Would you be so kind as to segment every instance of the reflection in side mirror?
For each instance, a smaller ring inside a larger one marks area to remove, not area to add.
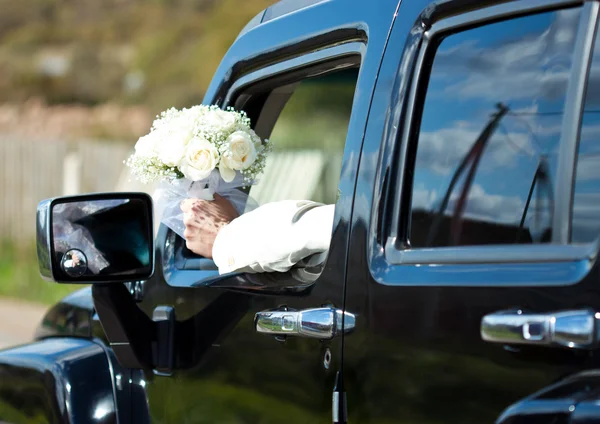
[[[47,280],[69,283],[112,282],[124,282],[147,279],[153,274],[154,262],[152,213],[152,200],[146,193],[108,193],[89,195],[63,197],[43,201],[39,204],[37,214],[37,248],[40,274]]]

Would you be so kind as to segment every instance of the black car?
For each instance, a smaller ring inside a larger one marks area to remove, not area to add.
[[[316,175],[296,175],[292,165],[280,174],[289,179],[262,189],[263,196],[313,181],[320,201],[336,204],[331,246],[326,254],[310,258],[285,273],[219,275],[212,261],[191,254],[184,241],[162,225],[153,238],[151,201],[141,193],[106,194],[54,199],[40,203],[38,225],[40,267],[45,277],[63,282],[94,282],[49,310],[33,343],[0,352],[0,421],[12,423],[396,423],[600,423],[600,361],[596,364],[600,335],[600,279],[598,263],[600,224],[600,81],[599,2],[566,0],[475,1],[385,0],[283,0],[260,13],[245,28],[223,58],[203,102],[246,111],[259,135],[277,141],[281,119],[295,131],[296,159],[308,147],[322,150],[328,162]],[[112,201],[114,207],[83,217],[92,239],[112,248],[111,266],[95,273],[78,267],[83,249],[62,252],[54,237],[61,224],[52,212],[57,206]],[[107,222],[136,230],[114,242],[101,241]]]

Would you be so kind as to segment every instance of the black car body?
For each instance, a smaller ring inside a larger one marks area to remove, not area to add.
[[[246,110],[260,136],[269,136],[290,93],[279,88],[341,71],[355,79],[340,172],[331,247],[323,261],[286,273],[219,276],[210,261],[188,254],[182,241],[162,225],[156,238],[155,275],[146,281],[94,286],[64,300],[48,312],[34,343],[0,352],[0,420],[9,422],[298,423],[342,422],[371,423],[600,423],[600,381],[595,359],[599,338],[600,289],[597,259],[600,228],[600,163],[596,101],[600,103],[600,43],[596,43],[600,2],[592,1],[550,0],[493,1],[359,0],[283,0],[257,15],[245,28],[224,57],[203,102]],[[328,306],[355,316],[355,331],[325,340],[257,334],[254,315],[264,310],[303,310]]]

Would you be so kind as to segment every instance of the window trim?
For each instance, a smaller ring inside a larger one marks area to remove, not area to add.
[[[588,261],[596,256],[597,248],[596,243],[581,245],[555,244],[545,245],[496,245],[425,248],[410,249],[408,234],[402,234],[403,228],[409,228],[405,224],[411,217],[413,182],[408,174],[410,161],[409,148],[415,144],[414,136],[418,131],[422,111],[418,98],[429,78],[430,68],[427,63],[439,37],[471,28],[504,20],[577,6],[581,6],[581,11],[574,56],[584,59],[573,64],[565,101],[565,115],[563,119],[560,139],[558,181],[571,181],[571,184],[560,184],[560,197],[555,195],[556,202],[562,199],[563,203],[553,218],[553,241],[565,239],[565,231],[570,236],[570,224],[574,179],[574,172],[585,91],[599,11],[599,3],[565,0],[553,0],[549,1],[529,0],[530,1],[511,2],[453,15],[430,24],[427,13],[422,14],[415,26],[426,27],[418,54],[407,101],[406,123],[396,136],[399,149],[396,165],[396,187],[400,188],[397,193],[387,193],[393,196],[390,231],[383,250],[385,261],[392,265],[422,265],[445,264],[451,265],[520,264],[547,262],[570,263],[580,261]],[[402,195],[408,191],[411,195]]]
[[[586,243],[588,244],[564,245],[545,244],[533,249],[531,245],[512,245],[509,249],[502,245],[491,245],[424,248],[388,251],[386,245],[386,257],[392,257],[400,264],[474,264],[513,263],[568,262],[594,259],[600,247],[597,243]]]
[[[357,87],[360,80],[360,69],[363,64],[367,45],[362,42],[348,42],[325,48],[260,68],[237,79],[229,88],[222,104],[223,109],[237,103],[248,87],[259,87],[266,90],[279,87],[300,80],[353,67],[359,68]],[[231,288],[230,284],[244,285],[244,278],[239,278],[232,283],[229,279],[224,285],[217,269],[211,269],[210,259],[202,258],[184,258],[181,251],[182,244],[175,233],[165,227],[161,230],[170,232],[166,237],[165,253],[162,257],[163,274],[167,285],[174,287],[210,287]],[[321,278],[321,273],[315,277],[313,269],[293,268],[289,271],[268,279],[275,281],[279,291],[293,290],[294,291],[311,286]],[[271,283],[259,284],[255,280],[253,289],[268,291]],[[329,254],[320,268],[325,269],[330,258]],[[231,273],[231,277],[246,275],[243,273]],[[314,278],[314,281],[307,281]]]
[[[346,68],[355,67],[360,67],[365,51],[365,44],[361,42],[349,42],[340,45],[329,47],[262,68],[241,77],[232,84],[223,102],[223,107],[231,106],[244,90],[251,86],[260,87],[264,83],[271,85],[281,86],[324,73],[314,69],[320,65],[328,65],[327,73]],[[337,67],[330,67],[335,61],[340,61]]]
[[[563,115],[562,128],[559,147],[559,161],[557,171],[557,181],[570,181],[572,184],[564,184],[556,186],[552,242],[565,245],[571,242],[572,228],[572,216],[580,135],[587,85],[592,58],[600,6],[598,2],[586,2],[581,10],[582,16],[574,48],[575,54],[581,53],[582,60],[575,63],[571,71],[573,76],[569,80],[565,105],[565,111]]]

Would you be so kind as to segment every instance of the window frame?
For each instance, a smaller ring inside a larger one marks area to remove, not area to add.
[[[553,0],[549,1],[527,0],[503,3],[474,10],[460,10],[466,6],[460,2],[447,3],[444,16],[425,9],[415,24],[415,31],[422,30],[421,44],[415,55],[415,63],[405,107],[404,125],[400,127],[392,142],[397,144],[397,152],[392,163],[394,186],[399,189],[387,193],[388,199],[375,207],[382,208],[386,205],[388,220],[384,233],[387,237],[384,242],[382,256],[372,258],[372,270],[384,265],[400,265],[406,274],[409,267],[418,267],[421,274],[406,278],[397,277],[392,273],[384,280],[377,278],[384,285],[395,279],[409,285],[411,280],[421,285],[433,284],[438,285],[489,285],[524,284],[522,272],[540,270],[539,264],[553,264],[558,277],[542,280],[549,284],[577,283],[597,254],[599,243],[569,245],[576,162],[583,106],[599,12],[599,3],[590,1]],[[500,21],[578,6],[581,10],[574,54],[579,60],[574,61],[568,83],[560,139],[558,170],[556,180],[563,182],[556,186],[554,215],[552,224],[553,238],[550,244],[506,245],[487,245],[423,248],[410,248],[409,235],[412,204],[414,157],[410,154],[417,142],[424,101],[432,64],[440,37]],[[440,278],[443,271],[454,273],[469,273],[462,283],[453,278]],[[542,283],[539,278],[530,278],[531,284]],[[489,274],[492,268],[501,272],[495,276]]]
[[[363,42],[351,41],[318,50],[272,64],[243,75],[233,82],[227,91],[221,106],[225,108],[229,106],[243,107],[251,96],[247,94],[252,91],[269,91],[293,82],[298,82],[311,77],[341,70],[347,68],[359,68],[359,73],[356,90],[360,80],[360,70],[363,64],[367,45]],[[201,257],[191,257],[184,255],[185,244],[182,239],[166,227],[162,229],[166,234],[157,236],[161,238],[166,237],[165,253],[162,258],[163,274],[168,285],[174,287],[201,287],[218,285],[221,278],[218,270],[213,260]],[[312,286],[321,276],[320,272],[313,282],[309,283],[298,280],[297,287]],[[290,275],[303,274],[303,269],[296,270],[292,268]],[[321,271],[327,266],[329,255],[320,267]],[[289,278],[288,273],[283,273],[281,278]],[[311,268],[308,272],[314,274],[315,270]]]

